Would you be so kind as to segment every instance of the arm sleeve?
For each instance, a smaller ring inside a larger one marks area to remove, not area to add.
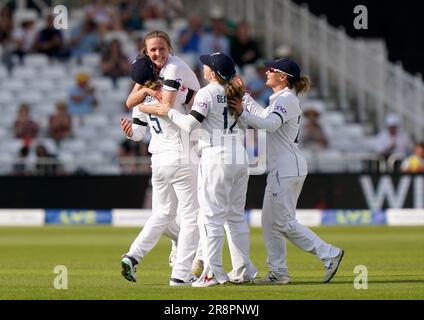
[[[139,107],[135,107],[132,112],[133,122],[132,127],[133,133],[132,137],[126,137],[129,139],[135,141],[141,141],[144,137],[146,134],[147,128],[147,124],[148,124],[146,115],[137,108]]]
[[[237,121],[237,126],[238,124],[239,129],[244,131],[247,130],[248,125],[240,116]]]
[[[247,111],[254,115],[261,117],[266,117],[267,115],[266,109],[264,108],[256,102],[256,100],[252,98],[249,94],[245,93],[242,100],[243,106]]]
[[[144,137],[146,133],[147,129],[147,123],[146,125],[142,125],[134,124],[133,122],[132,127],[133,133],[132,137],[126,137],[129,139],[135,141],[141,141]]]
[[[200,127],[201,123],[193,114],[194,114],[193,110],[190,114],[186,115],[185,115],[179,112],[178,110],[174,109],[170,109],[168,113],[168,118],[183,130],[189,132],[199,127]]]
[[[203,120],[207,115],[211,104],[211,99],[209,95],[205,90],[201,89],[196,95],[194,100],[192,109],[189,115],[184,115],[176,110],[172,108],[168,113],[168,117],[177,125],[182,129],[189,132],[196,128],[200,127]]]
[[[266,129],[266,131],[271,133],[275,131],[280,127],[283,122],[280,116],[274,113],[268,114],[270,115],[266,118],[259,117],[245,111],[241,114],[240,118],[249,125],[255,128],[260,129]]]
[[[181,85],[181,80],[180,78],[178,82],[177,79],[177,72],[179,71],[177,65],[173,64],[169,64],[166,68],[163,75],[164,83],[163,88],[165,91],[169,91],[173,92],[178,91]]]
[[[281,119],[283,123],[284,123],[294,118],[298,118],[302,113],[302,112],[298,103],[290,97],[280,96],[273,104],[269,106],[270,110],[267,111],[269,112],[278,115]]]

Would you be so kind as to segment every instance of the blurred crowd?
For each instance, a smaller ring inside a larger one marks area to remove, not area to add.
[[[48,11],[34,15],[25,15],[17,19],[13,5],[0,6],[0,54],[2,67],[10,74],[18,67],[25,64],[25,57],[35,53],[45,55],[52,64],[66,64],[72,61],[81,62],[85,55],[96,53],[100,57],[98,67],[101,76],[111,80],[114,88],[118,87],[119,79],[128,77],[130,64],[142,48],[143,34],[151,21],[162,21],[167,31],[172,30],[174,49],[183,56],[192,57],[191,64],[202,84],[201,65],[197,58],[200,54],[221,51],[233,57],[251,95],[264,106],[268,105],[268,99],[272,92],[265,84],[267,70],[263,63],[264,55],[261,39],[255,38],[249,24],[244,21],[231,21],[226,19],[223,10],[215,6],[210,12],[208,21],[197,15],[188,15],[180,0],[117,0],[113,1],[95,0],[83,7],[81,18],[75,26],[71,27],[68,34],[54,27],[54,15]],[[11,173],[18,175],[35,174],[61,174],[65,172],[57,156],[37,140],[42,135],[53,139],[58,146],[64,141],[72,139],[88,114],[101,112],[102,106],[98,98],[97,88],[91,82],[93,75],[85,72],[81,72],[73,76],[75,83],[67,88],[66,99],[55,101],[55,111],[48,115],[48,130],[40,130],[40,120],[31,116],[31,105],[25,102],[18,106],[13,124],[13,136],[22,140],[22,145]],[[394,167],[405,172],[424,172],[424,148],[422,142],[414,144],[402,128],[401,120],[389,113],[386,120],[386,129],[375,136],[371,148],[374,153],[394,163]],[[314,153],[329,150],[334,147],[334,136],[338,134],[329,130],[327,109],[314,101],[303,104],[304,115],[299,143],[306,151]],[[148,157],[147,146],[148,140],[138,144],[122,139],[117,148],[116,156],[120,163],[121,172],[129,174],[137,172],[149,173],[147,162],[127,161],[141,157]],[[133,40],[134,50],[128,53],[119,37],[110,39],[106,36],[112,32],[125,32]],[[275,58],[292,56],[291,48],[283,45],[275,49]],[[31,171],[26,163],[29,158],[33,158]],[[124,105],[119,112],[126,111]],[[184,21],[180,25],[174,21]]]

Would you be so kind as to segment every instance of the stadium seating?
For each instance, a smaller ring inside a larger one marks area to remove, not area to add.
[[[119,173],[119,167],[113,162],[117,155],[119,144],[124,138],[119,125],[121,117],[131,118],[131,110],[125,110],[124,103],[133,83],[129,77],[118,78],[115,88],[110,78],[101,76],[100,67],[101,57],[100,53],[92,53],[84,55],[81,60],[72,58],[65,62],[50,60],[44,55],[36,53],[26,55],[23,65],[17,64],[10,76],[4,66],[0,64],[0,111],[2,111],[0,136],[2,140],[0,146],[1,150],[7,153],[3,160],[14,157],[22,144],[19,140],[14,139],[11,129],[19,104],[25,102],[31,105],[31,113],[40,125],[42,137],[47,139],[48,118],[55,110],[55,105],[59,100],[66,101],[68,97],[68,89],[74,85],[74,76],[80,72],[87,72],[91,77],[90,81],[96,89],[96,94],[99,104],[92,114],[85,116],[83,121],[73,118],[73,138],[65,140],[58,147],[53,141],[45,140],[52,152],[57,153],[58,157],[64,164],[66,170],[74,171],[81,162],[87,161],[86,170],[93,170],[97,173],[102,173],[102,168],[109,173]],[[317,87],[312,89],[301,102],[304,107],[312,105],[321,110],[320,122],[329,141],[329,149],[320,151],[304,149],[310,172],[341,172],[347,170],[359,171],[361,160],[355,161],[351,155],[367,156],[372,149],[370,132],[366,131],[362,125],[352,122],[347,113],[339,111],[333,100],[321,100]],[[193,54],[180,53],[176,38],[180,30],[188,24],[186,18],[177,18],[168,23],[160,19],[149,19],[144,22],[145,29],[130,34],[123,31],[110,31],[105,34],[106,44],[113,39],[119,40],[125,53],[131,58],[137,54],[134,40],[152,29],[160,29],[170,33],[176,53],[192,67],[197,66],[197,57]],[[70,11],[70,25],[80,25],[84,17],[84,10],[76,8]],[[240,71],[246,83],[256,76],[256,67],[247,65]],[[32,10],[16,11],[15,19],[19,20],[26,16],[36,16],[38,23],[44,23]],[[64,30],[65,41],[69,41],[70,34]],[[98,160],[102,165],[91,165]]]

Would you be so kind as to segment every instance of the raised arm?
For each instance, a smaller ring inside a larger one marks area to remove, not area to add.
[[[127,99],[126,104],[128,108],[133,108],[139,104],[149,95],[154,97],[159,100],[161,99],[161,92],[146,88],[141,85],[137,83],[136,82],[133,89],[129,95]]]

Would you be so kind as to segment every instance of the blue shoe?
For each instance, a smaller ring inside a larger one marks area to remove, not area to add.
[[[123,257],[121,261],[121,273],[123,277],[127,280],[132,282],[136,282],[136,278],[135,276],[137,265],[138,265],[137,261],[133,258],[129,256],[125,255],[123,255]]]

